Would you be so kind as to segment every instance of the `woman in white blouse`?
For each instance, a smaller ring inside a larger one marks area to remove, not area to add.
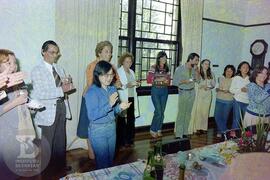
[[[249,103],[249,101],[247,93],[247,86],[250,82],[249,80],[250,70],[250,66],[248,62],[244,61],[239,64],[237,70],[236,75],[237,76],[233,77],[230,89],[230,92],[234,95],[233,98],[233,120],[232,129],[233,129],[239,128],[240,120],[240,116],[244,117],[245,112],[247,107]],[[233,136],[236,134],[232,133],[232,137]],[[240,113],[241,111],[241,115]]]
[[[121,101],[126,101],[131,102],[131,104],[129,108],[121,113],[122,114],[118,117],[117,124],[117,143],[119,147],[120,145],[120,150],[127,147],[133,147],[134,143],[135,129],[135,117],[138,113],[137,99],[136,88],[140,83],[136,81],[134,71],[130,69],[133,63],[133,55],[130,53],[126,52],[120,56],[119,61],[120,68],[118,68],[117,72],[119,76],[122,85],[123,85],[121,89],[118,89],[119,96]]]

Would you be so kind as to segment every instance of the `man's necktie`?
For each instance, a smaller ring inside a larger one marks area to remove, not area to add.
[[[61,85],[61,81],[60,77],[56,71],[54,67],[52,67],[53,73],[53,74],[55,81],[56,87],[60,87]]]

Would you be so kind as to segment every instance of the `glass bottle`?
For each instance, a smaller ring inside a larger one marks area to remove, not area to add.
[[[163,178],[164,167],[162,153],[162,144],[161,142],[157,142],[154,147],[154,164],[157,177],[157,180],[162,180]]]
[[[156,174],[155,171],[154,162],[153,164],[154,160],[154,153],[153,151],[149,151],[148,154],[147,162],[146,167],[143,174],[143,180],[155,180],[156,175],[154,174]]]
[[[180,163],[179,169],[179,173],[178,180],[184,180],[185,176],[185,165],[181,164]]]

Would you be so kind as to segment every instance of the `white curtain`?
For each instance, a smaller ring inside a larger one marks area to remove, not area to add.
[[[60,50],[62,55],[59,62],[64,68],[73,78],[74,83],[78,91],[70,96],[70,102],[73,119],[67,123],[67,145],[71,147],[68,149],[72,149],[80,147],[86,147],[86,141],[84,140],[76,139],[76,134],[82,93],[85,85],[85,71],[88,64],[95,59],[95,48],[97,43],[101,41],[108,40],[113,44],[113,58],[112,63],[116,64],[117,60],[119,23],[119,14],[120,4],[119,0],[56,0],[55,11],[56,12],[55,16],[56,20],[55,24],[56,42],[60,45]]]
[[[185,63],[189,54],[193,52],[197,52],[200,56],[201,53],[202,35],[202,27],[203,19],[202,21],[203,15],[203,8],[204,0],[181,0],[181,8],[182,38],[183,53],[182,54],[182,63]]]

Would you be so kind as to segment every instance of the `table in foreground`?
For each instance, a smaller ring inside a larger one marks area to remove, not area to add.
[[[228,175],[229,170],[229,176],[231,170],[235,163],[240,162],[239,158],[242,154],[239,157],[239,154],[234,152],[231,147],[237,145],[233,142],[230,141],[206,146],[202,148],[197,148],[183,153],[192,153],[193,158],[187,161],[187,168],[185,172],[185,179],[189,180],[190,179],[194,180],[198,179],[202,180],[206,179],[209,180],[213,180],[220,179],[224,173]],[[99,180],[117,180],[122,179],[143,180],[143,173],[146,166],[145,161],[139,160],[138,161],[131,163],[126,164],[103,169],[93,171],[84,173],[74,173],[60,179],[65,180],[67,179],[72,180],[84,180],[88,179]],[[164,171],[163,180],[178,180],[179,174],[179,152],[174,154],[169,154],[164,157],[165,161],[165,166]],[[227,154],[228,155],[233,154],[232,165],[220,164],[211,162],[204,160],[200,160],[199,156],[200,156],[202,152],[210,152],[217,149],[220,150],[220,154]],[[251,166],[254,170],[259,171],[262,161],[252,161],[251,159],[250,164],[255,163]],[[192,167],[192,163],[196,161],[202,166],[202,170],[197,170]],[[268,164],[270,163],[270,153],[264,153],[264,155],[259,155],[263,160],[263,156],[267,156]],[[256,166],[256,162],[260,163]],[[246,153],[249,154],[254,154],[252,153]]]
[[[60,179],[61,180],[86,180],[90,179],[97,180],[117,180],[122,179],[129,180],[127,179],[138,180],[142,180],[144,170],[146,165],[144,161],[140,160],[135,162],[126,164],[98,170],[88,172],[84,173],[74,173]]]
[[[112,167],[88,172],[84,173],[74,173],[60,179],[61,180],[83,180],[87,179],[100,180],[117,180],[122,179],[143,180],[143,173],[146,166],[146,161],[142,160],[138,160],[138,161],[131,163],[126,164]],[[225,169],[224,167],[217,167],[207,163],[199,163],[203,165],[204,169],[197,171],[187,169],[185,173],[185,179],[215,179],[219,173],[223,173]],[[176,153],[174,154],[169,154],[164,157],[165,161],[165,165],[163,179],[166,180],[177,180],[179,175],[179,169],[178,154]],[[207,149],[216,148],[224,143],[220,143],[212,145],[206,146],[202,148],[197,148],[186,152],[190,152],[195,153],[203,149]]]

